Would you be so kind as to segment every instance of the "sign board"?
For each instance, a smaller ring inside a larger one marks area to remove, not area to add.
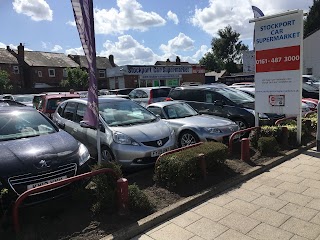
[[[243,64],[243,72],[247,73],[251,73],[255,71],[255,52],[253,51],[244,51],[242,52]]]
[[[255,73],[255,110],[259,113],[273,113],[299,115],[301,110],[302,86],[302,59],[303,27],[303,10],[297,10],[275,15],[263,17],[253,20],[255,23]]]
[[[190,65],[174,65],[170,66],[164,65],[127,65],[125,70],[126,74],[133,75],[141,75],[139,76],[148,75],[166,75],[173,74],[177,75],[184,74],[192,74],[192,66]]]

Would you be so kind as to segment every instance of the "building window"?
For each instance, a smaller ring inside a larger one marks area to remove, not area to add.
[[[19,66],[13,66],[13,73],[15,74],[19,74]]]
[[[99,70],[99,78],[105,78],[105,70]]]
[[[41,79],[42,75],[42,71],[38,71],[38,77],[40,77]]]
[[[307,75],[313,75],[313,68],[308,68],[306,69]]]
[[[55,69],[48,69],[49,77],[55,77]]]
[[[66,78],[68,77],[68,73],[66,68],[64,68],[63,71],[63,77]]]

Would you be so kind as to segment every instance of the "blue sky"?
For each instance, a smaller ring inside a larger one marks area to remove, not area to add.
[[[314,0],[183,0],[93,0],[95,15],[96,49],[97,55],[104,56],[114,55],[115,63],[119,65],[132,64],[153,64],[157,61],[164,61],[169,58],[173,62],[178,55],[184,61],[195,63],[207,52],[211,49],[211,39],[215,37],[218,30],[230,25],[241,34],[241,40],[252,48],[253,25],[248,22],[253,16],[251,5],[259,7],[266,15],[294,9],[304,9],[306,13]],[[0,15],[2,24],[0,30],[0,48],[4,48],[8,45],[14,48],[21,42],[25,45],[26,49],[36,51],[59,52],[70,54],[83,54],[77,30],[74,24],[74,19],[70,0],[0,0]]]

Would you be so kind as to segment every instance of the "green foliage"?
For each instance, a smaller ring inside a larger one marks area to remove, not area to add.
[[[67,78],[66,80],[62,80],[60,85],[63,87],[78,88],[87,88],[88,86],[88,78],[89,76],[87,72],[79,68],[67,68]]]
[[[313,3],[313,5],[309,8],[309,12],[304,22],[304,35],[305,37],[312,33],[320,28],[320,0],[314,0]]]
[[[150,201],[146,194],[142,191],[139,188],[136,184],[132,184],[134,185],[129,185],[128,189],[129,201],[129,208],[131,211],[138,212],[150,212],[155,209],[155,207]]]
[[[175,188],[187,184],[200,178],[201,172],[198,155],[203,153],[206,162],[207,168],[209,172],[213,170],[223,164],[227,157],[227,148],[224,144],[216,142],[207,142],[195,147],[190,148],[177,152],[171,154],[165,155],[158,160],[155,166],[155,170],[154,179],[158,185],[162,185],[168,188]]]
[[[214,56],[218,59],[221,59],[224,64],[224,68],[230,73],[236,72],[240,72],[241,70],[236,67],[236,64],[241,62],[241,51],[248,50],[248,46],[243,44],[239,39],[240,39],[240,34],[233,30],[231,26],[230,25],[222,29],[218,30],[218,38],[213,38],[211,43],[213,51]]]
[[[271,136],[272,137],[263,137],[259,138],[258,143],[258,149],[261,154],[266,155],[277,153],[279,150],[278,142],[277,141],[275,137]]]
[[[199,61],[200,65],[203,65],[207,71],[214,71],[219,72],[221,71],[223,67],[223,63],[218,59],[215,56],[212,52],[207,52]]]
[[[3,90],[8,90],[12,89],[13,86],[10,83],[9,74],[4,70],[0,70],[0,94],[1,94],[5,91]]]
[[[97,201],[93,204],[92,209],[93,213],[98,214],[104,211],[108,212],[112,212],[116,210],[116,182],[117,180],[113,175],[109,174],[100,174],[94,177],[93,177],[92,181],[94,185],[94,189],[96,200]],[[92,170],[95,170],[103,168],[110,168],[114,170],[120,178],[122,176],[122,172],[120,166],[117,164],[113,163],[109,163],[103,162],[100,166],[98,165],[94,166]]]

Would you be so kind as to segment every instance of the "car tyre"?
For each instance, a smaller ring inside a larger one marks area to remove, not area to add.
[[[115,160],[115,158],[112,152],[108,147],[104,146],[102,146],[101,151],[101,160],[104,162],[114,162]]]
[[[179,147],[183,147],[191,145],[196,143],[199,142],[199,138],[198,137],[194,132],[190,131],[185,131],[181,133],[179,137],[178,143]]]
[[[242,130],[248,128],[248,125],[245,120],[241,119],[234,119],[233,121],[239,126],[240,130]],[[245,133],[241,133],[240,136],[241,137],[245,137],[249,136],[249,132]]]

